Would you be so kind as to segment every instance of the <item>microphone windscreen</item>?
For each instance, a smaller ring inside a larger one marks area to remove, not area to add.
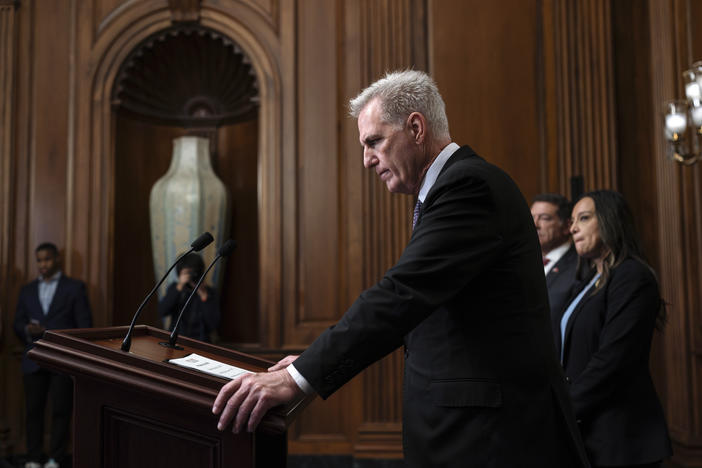
[[[218,252],[218,255],[222,257],[226,257],[230,255],[236,247],[237,245],[235,241],[231,239],[229,239],[221,246]]]
[[[196,252],[201,250],[214,241],[213,236],[209,232],[205,232],[192,242],[191,246]]]

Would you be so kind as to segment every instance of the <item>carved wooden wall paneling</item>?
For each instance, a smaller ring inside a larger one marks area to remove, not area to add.
[[[42,241],[51,240],[59,246],[65,246],[64,259],[69,260],[74,254],[66,243],[64,219],[66,215],[65,194],[68,188],[67,172],[68,128],[68,97],[69,63],[63,58],[69,55],[69,10],[62,5],[51,3],[34,9],[31,33],[34,37],[31,58],[32,76],[25,84],[31,88],[29,151],[25,154],[29,157],[30,177],[28,189],[31,202],[28,213],[29,223],[28,230],[31,241],[29,246],[31,250]],[[51,76],[51,86],[46,86],[45,78]],[[53,31],[53,35],[41,34],[40,30]],[[75,273],[68,265],[68,273]],[[29,269],[30,276],[37,272]],[[28,253],[29,259],[34,257]]]
[[[653,130],[648,140],[653,149],[650,162],[655,168],[657,223],[657,233],[659,256],[658,270],[662,295],[669,304],[668,310],[669,318],[665,331],[665,355],[667,376],[668,398],[665,404],[667,419],[673,440],[680,440],[689,427],[691,395],[686,382],[690,360],[687,351],[689,341],[685,316],[685,300],[682,286],[684,281],[685,257],[681,241],[684,231],[679,209],[681,201],[679,184],[680,168],[663,159],[666,149],[660,125],[659,107],[664,100],[672,98],[678,89],[678,80],[674,56],[669,52],[675,48],[672,10],[661,2],[648,1],[649,25],[652,39],[650,45],[651,100],[654,111],[651,116]]]
[[[286,343],[307,344],[323,329],[332,324],[339,315],[338,286],[339,281],[336,269],[332,266],[338,257],[339,222],[338,211],[338,103],[336,90],[337,78],[337,25],[335,20],[337,3],[320,0],[297,3],[297,76],[296,101],[298,144],[295,154],[297,169],[295,180],[297,187],[297,231],[299,242],[296,250],[298,270],[296,312],[286,317]]]
[[[361,1],[360,28],[360,44],[363,86],[371,83],[388,71],[409,68],[427,70],[426,3],[408,0]],[[402,350],[398,350],[367,369],[363,374],[363,411],[354,452],[359,457],[386,456],[401,456],[402,377],[403,361]],[[365,251],[364,285],[369,286],[380,280],[385,271],[396,262],[409,239],[411,232],[411,217],[414,201],[412,197],[390,194],[373,171],[365,171],[363,177],[363,206],[366,219],[364,239]],[[358,150],[358,162],[362,162],[362,152]]]
[[[652,86],[651,67],[651,56],[643,51],[650,51],[652,41],[649,25],[649,10],[637,0],[612,1],[613,39],[615,63],[615,88],[617,113],[618,171],[618,189],[628,201],[648,260],[657,269],[659,264],[658,249],[658,233],[649,227],[654,224],[651,217],[659,212],[654,188],[657,184],[656,166],[653,162],[656,153],[650,140],[655,132],[659,132],[660,114],[659,103],[647,98],[651,93]],[[660,358],[655,365],[662,366]],[[655,355],[661,357],[662,353]]]
[[[545,7],[553,10],[549,17],[553,19],[554,48],[555,56],[551,59],[555,61],[556,110],[559,171],[559,192],[570,195],[569,181],[571,176],[580,175],[584,176],[585,190],[600,188],[617,189],[616,131],[612,47],[611,16],[610,0],[585,0],[581,1],[558,1],[545,3]]]
[[[666,149],[662,133],[659,129],[654,135],[658,184],[657,195],[660,219],[659,237],[662,287],[664,296],[670,302],[665,351],[667,369],[668,397],[666,407],[675,449],[674,460],[684,466],[699,466],[702,455],[702,369],[700,339],[702,324],[699,312],[702,302],[699,285],[701,276],[702,252],[700,223],[702,196],[700,189],[700,166],[682,168],[665,159]],[[684,1],[664,2],[651,0],[648,5],[651,10],[651,36],[658,40],[652,42],[652,63],[651,72],[654,79],[652,98],[654,104],[685,96],[680,75],[692,62],[702,58],[702,39],[695,27],[702,13],[697,2]],[[657,108],[656,127],[660,129],[660,113],[663,109]]]
[[[682,171],[683,211],[682,219],[684,223],[686,236],[684,246],[687,259],[687,269],[685,277],[685,288],[687,295],[687,308],[689,319],[691,351],[693,364],[692,373],[692,394],[698,396],[691,402],[692,424],[694,432],[696,459],[702,458],[702,319],[700,312],[702,308],[702,291],[699,287],[702,277],[702,168],[699,163],[691,168],[687,168]],[[680,73],[692,63],[702,59],[702,34],[698,26],[702,17],[702,3],[688,0],[674,4],[680,10],[680,29],[684,34],[678,33],[679,42],[686,42],[689,47],[686,54],[682,44],[678,49],[678,86],[680,86]],[[683,96],[684,92],[678,87],[679,96]]]
[[[294,97],[296,145],[288,155],[294,163],[294,170],[285,176],[294,202],[290,207],[294,215],[285,235],[293,239],[291,256],[295,259],[284,277],[293,289],[293,299],[283,311],[283,346],[303,348],[314,340],[316,336],[338,319],[347,305],[341,299],[340,271],[344,266],[339,263],[342,247],[339,242],[343,228],[340,215],[341,177],[339,154],[339,103],[337,87],[340,73],[339,66],[339,3],[322,0],[311,0],[283,6],[294,8],[295,62],[294,88],[290,89]],[[309,453],[314,450],[329,453],[349,453],[351,446],[352,413],[346,411],[352,401],[352,388],[347,386],[326,401],[316,400],[293,426],[289,436],[291,453]]]
[[[446,103],[452,139],[458,143],[470,145],[478,154],[500,167],[513,177],[527,199],[548,189],[555,190],[547,185],[545,165],[552,164],[544,156],[546,144],[545,118],[548,114],[543,103],[544,90],[542,65],[545,61],[542,50],[541,1],[508,0],[499,2],[482,2],[478,0],[437,0],[430,2],[430,69],[437,82]]]
[[[700,364],[695,342],[700,330],[699,308],[700,304],[700,223],[702,194],[699,188],[700,168],[683,168],[666,159],[666,146],[661,127],[662,102],[683,96],[681,73],[692,61],[702,58],[702,38],[695,35],[694,26],[702,15],[698,2],[649,0],[645,5],[635,1],[615,4],[615,25],[622,30],[617,32],[617,87],[621,126],[620,179],[624,193],[630,201],[650,254],[659,275],[662,295],[668,303],[668,321],[663,334],[656,336],[652,358],[658,391],[662,396],[674,445],[674,461],[682,466],[699,466],[702,455],[702,423]]]
[[[11,228],[15,187],[13,174],[14,164],[14,88],[14,80],[16,69],[17,46],[16,35],[16,3],[12,1],[0,1],[0,213],[0,282],[5,293],[0,296],[0,388],[5,389],[0,398],[0,406],[3,410],[0,419],[0,457],[9,455],[12,446],[9,419],[15,419],[4,410],[14,399],[17,389],[8,383],[13,380],[10,373],[17,370],[13,355],[7,352],[14,342],[12,338],[11,318],[15,313],[10,307],[10,299],[7,293],[13,288],[9,287],[13,282],[16,274],[12,267],[13,233]]]
[[[16,58],[16,41],[15,12],[16,6],[13,1],[0,2],[0,91],[1,95],[0,100],[0,243],[0,284],[8,284],[10,259],[10,252],[12,245],[11,228],[11,211],[13,207],[11,203],[14,187],[12,174],[13,166],[14,93],[14,78]],[[7,298],[3,296],[0,300],[0,319],[10,314],[8,310]],[[2,322],[0,322],[0,345],[4,341],[2,334]]]
[[[12,183],[10,189],[12,204],[9,213],[9,222],[3,236],[12,242],[8,256],[8,275],[5,288],[7,315],[2,317],[4,321],[3,332],[5,339],[2,349],[7,366],[2,369],[6,374],[6,383],[18,382],[14,385],[8,385],[4,403],[4,407],[8,425],[11,429],[11,444],[14,450],[22,450],[21,442],[24,429],[24,419],[20,411],[12,410],[15,401],[23,401],[23,392],[17,376],[21,376],[20,359],[23,346],[15,336],[12,326],[17,295],[23,283],[27,281],[35,270],[28,270],[34,266],[28,255],[32,241],[29,237],[28,227],[29,193],[29,160],[31,114],[29,110],[31,99],[30,87],[26,85],[32,81],[32,68],[29,60],[21,60],[22,57],[28,57],[32,54],[33,40],[31,33],[31,13],[34,5],[27,3],[22,5],[22,12],[15,12],[15,22],[17,43],[13,93],[15,110],[13,117],[14,121],[13,148],[11,155]]]
[[[24,430],[24,417],[17,402],[23,401],[19,360],[23,346],[15,336],[12,327],[17,295],[21,286],[36,276],[34,249],[38,243],[48,240],[55,242],[61,250],[65,261],[75,254],[66,244],[65,231],[65,193],[67,189],[66,165],[68,145],[67,114],[68,65],[64,57],[68,55],[69,33],[69,15],[62,5],[52,3],[45,6],[29,0],[20,4],[9,21],[8,10],[3,9],[4,19],[0,33],[4,40],[13,39],[0,48],[10,61],[0,68],[0,75],[13,78],[5,82],[1,93],[10,93],[11,98],[6,100],[4,95],[1,107],[10,106],[12,125],[2,127],[8,129],[7,154],[4,147],[0,159],[4,164],[2,178],[8,177],[9,184],[0,183],[8,198],[8,208],[3,214],[8,224],[0,223],[0,236],[9,243],[9,249],[2,263],[7,275],[3,279],[3,313],[0,317],[3,321],[2,371],[8,385],[4,386],[2,402],[15,451],[24,450],[20,435]],[[75,273],[68,267],[68,274]],[[9,2],[2,2],[3,7]]]

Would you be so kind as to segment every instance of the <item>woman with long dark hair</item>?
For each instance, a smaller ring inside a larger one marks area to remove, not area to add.
[[[658,467],[672,452],[664,415],[649,372],[649,357],[652,337],[655,329],[663,324],[665,311],[654,272],[644,259],[635,234],[631,213],[622,195],[613,191],[601,190],[584,194],[573,207],[571,231],[581,264],[581,282],[561,319],[556,339],[579,426],[593,467]]]

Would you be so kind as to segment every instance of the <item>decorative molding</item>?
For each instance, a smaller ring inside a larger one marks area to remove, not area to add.
[[[168,4],[171,14],[171,20],[173,23],[190,22],[197,22],[200,16],[201,0],[168,0]]]
[[[140,119],[145,119],[161,124],[188,127],[209,128],[249,120],[256,117],[258,105],[258,93],[256,80],[249,59],[238,45],[222,34],[201,27],[185,26],[160,31],[145,40],[131,52],[120,68],[112,94],[112,103],[116,110],[129,113]]]
[[[358,440],[354,447],[354,456],[357,458],[403,458],[402,441],[402,424],[399,420],[398,422],[382,423],[365,423],[358,427]]]
[[[280,26],[281,9],[280,0],[240,0],[242,1],[253,10],[257,11],[258,13],[273,29],[277,33],[279,32]]]

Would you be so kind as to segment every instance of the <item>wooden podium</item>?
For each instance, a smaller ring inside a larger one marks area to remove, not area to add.
[[[120,346],[128,327],[48,331],[29,353],[31,358],[42,366],[72,376],[74,383],[74,421],[73,454],[75,468],[182,468],[284,467],[286,463],[286,428],[307,400],[269,411],[255,433],[234,434],[229,430],[219,432],[216,427],[218,416],[213,415],[211,409],[218,391],[227,380],[171,364],[166,361],[194,353],[252,371],[265,371],[272,363],[258,358],[184,337],[179,337],[178,344],[183,350],[172,349],[158,344],[168,340],[169,333],[149,326],[135,326],[130,353],[121,351]]]

